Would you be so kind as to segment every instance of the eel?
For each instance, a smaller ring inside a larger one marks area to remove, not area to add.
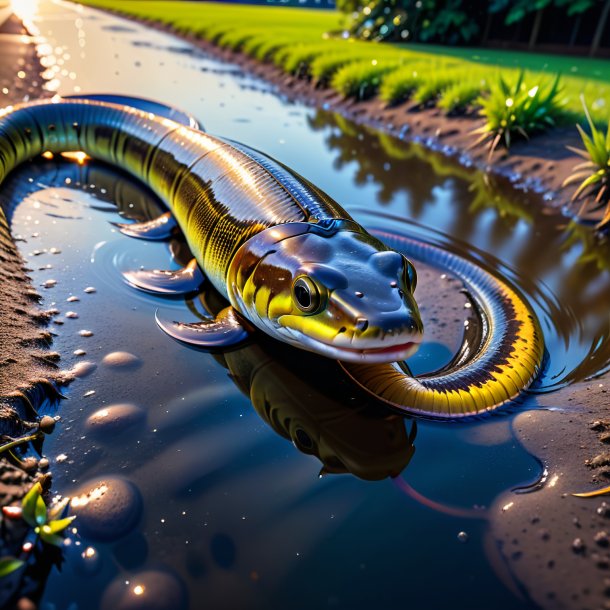
[[[403,361],[416,351],[424,332],[414,295],[418,276],[410,259],[364,229],[332,198],[290,169],[259,151],[134,106],[95,99],[51,99],[9,106],[0,111],[0,182],[17,165],[41,154],[81,151],[95,159],[115,165],[147,184],[169,210],[149,222],[117,225],[124,234],[142,239],[164,239],[181,230],[195,259],[179,271],[143,270],[125,273],[125,280],[137,288],[158,294],[175,295],[192,293],[208,282],[231,303],[214,318],[190,324],[156,317],[159,327],[176,340],[207,350],[240,345],[257,330],[277,340],[340,361],[352,378],[378,399],[402,411],[430,417],[453,418],[488,412],[517,397],[535,379],[542,365],[544,343],[540,326],[528,303],[509,284],[484,272],[475,282],[463,276],[480,309],[484,331],[474,347],[462,351],[448,369],[426,377],[412,377]],[[453,261],[457,271],[464,266],[452,255],[430,245],[436,264]]]

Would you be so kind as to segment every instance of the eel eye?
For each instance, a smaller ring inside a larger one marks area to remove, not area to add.
[[[305,276],[300,276],[295,281],[293,285],[293,296],[296,306],[302,311],[306,313],[313,313],[320,307],[321,301],[320,291],[314,282],[309,278]]]
[[[412,294],[415,290],[417,285],[417,274],[415,268],[411,262],[405,257],[404,260],[405,264],[404,269],[404,278],[405,284]]]

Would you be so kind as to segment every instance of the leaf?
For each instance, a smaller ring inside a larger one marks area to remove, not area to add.
[[[572,200],[576,200],[588,186],[590,186],[600,181],[601,177],[596,172],[583,181],[576,191],[572,197]]]
[[[44,543],[59,547],[63,546],[64,538],[60,535],[49,532],[49,526],[43,526],[40,530],[39,534],[40,538]]]
[[[9,557],[4,558],[0,559],[0,578],[3,578],[11,574],[23,566],[26,563],[23,561],[15,558]]]
[[[47,521],[47,508],[42,496],[39,495],[37,498],[35,508],[35,520],[38,525],[44,525]]]
[[[55,534],[60,533],[66,529],[74,520],[77,516],[71,516],[62,519],[51,521],[43,528],[46,532],[47,528],[49,532]]]
[[[32,527],[39,525],[36,519],[36,512],[37,502],[40,497],[41,500],[42,488],[41,483],[37,482],[32,487],[24,497],[22,501],[22,518]]]
[[[603,488],[589,492],[575,493],[570,494],[575,497],[586,498],[596,497],[602,495],[610,494],[610,486],[608,486]]]

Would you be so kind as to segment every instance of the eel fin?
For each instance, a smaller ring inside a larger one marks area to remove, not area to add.
[[[163,240],[169,238],[176,227],[177,223],[169,211],[158,217],[145,222],[135,223],[113,223],[124,235],[141,239],[154,240]]]
[[[198,265],[194,257],[186,266],[178,270],[173,271],[159,270],[140,270],[123,272],[123,276],[126,282],[137,289],[157,295],[161,295],[172,296],[186,294],[197,291],[203,283],[205,278]]]
[[[167,334],[178,341],[203,350],[213,350],[234,346],[247,340],[253,329],[245,320],[241,319],[232,307],[227,307],[217,314],[216,318],[192,323],[182,323],[162,319],[157,311],[155,315],[158,326]]]

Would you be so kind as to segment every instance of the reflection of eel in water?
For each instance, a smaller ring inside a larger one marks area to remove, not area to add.
[[[164,294],[192,293],[206,278],[232,304],[215,318],[196,323],[158,322],[167,333],[181,341],[208,349],[241,343],[256,328],[283,342],[340,360],[357,382],[382,400],[405,411],[436,417],[460,417],[490,410],[514,398],[532,382],[540,367],[544,348],[540,328],[530,308],[511,287],[485,272],[470,278],[471,265],[435,247],[418,248],[425,259],[429,254],[437,265],[449,264],[467,283],[486,321],[480,342],[454,360],[450,368],[430,376],[412,378],[404,366],[392,365],[413,353],[421,339],[422,325],[413,295],[416,282],[414,267],[405,257],[362,229],[339,205],[300,176],[265,155],[240,144],[212,136],[159,115],[127,105],[82,99],[33,102],[5,108],[0,114],[0,180],[16,165],[44,152],[83,151],[94,158],[114,164],[146,182],[171,211],[150,222],[120,226],[125,235],[163,240],[179,225],[195,258],[182,271],[139,271],[126,274],[128,281],[141,289]]]

